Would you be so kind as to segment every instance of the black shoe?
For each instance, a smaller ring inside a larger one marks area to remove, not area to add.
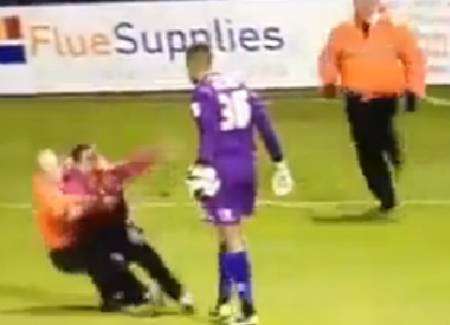
[[[212,319],[216,319],[218,318],[220,314],[219,313],[220,306],[219,305],[215,305],[212,309],[211,307],[208,312],[208,316]]]
[[[182,314],[187,315],[194,315],[195,313],[195,307],[192,305],[181,305],[181,310]]]
[[[225,303],[221,304],[217,304],[214,308],[209,311],[209,315],[210,319],[217,322],[226,323],[230,323],[231,319],[234,317],[234,313],[233,306],[229,303]]]
[[[233,325],[258,325],[259,323],[259,318],[257,314],[255,313],[251,315],[246,317],[244,316],[237,319],[231,324]]]
[[[395,220],[394,216],[394,212],[396,211],[397,206],[396,204],[384,205],[383,204],[378,208],[377,218],[381,220],[388,220],[393,221]]]
[[[151,294],[149,290],[132,290],[124,292],[120,291],[116,293],[112,296],[107,298],[104,298],[99,309],[103,312],[115,312],[122,311],[128,307],[133,306],[140,306],[150,304],[152,303],[152,299]]]
[[[382,203],[379,209],[379,212],[382,214],[388,214],[392,212],[396,207],[396,203],[394,202],[391,202],[387,203]]]
[[[252,316],[252,315],[256,314],[256,311],[253,304],[248,302],[244,300],[241,303],[241,308],[243,316],[248,317]]]
[[[122,302],[118,300],[114,299],[105,299],[107,300],[103,300],[100,306],[100,311],[105,313],[118,312],[122,311],[122,310],[124,306]]]
[[[380,212],[383,213],[389,213],[393,211],[397,206],[397,201],[395,195],[391,196],[393,197],[389,197],[383,200],[383,199],[380,200],[381,202],[379,209]]]
[[[180,305],[182,314],[191,315],[195,314],[195,307],[193,295],[188,292],[185,292],[180,299]]]

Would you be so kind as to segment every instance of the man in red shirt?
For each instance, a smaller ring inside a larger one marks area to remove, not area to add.
[[[124,196],[124,187],[126,183],[148,170],[154,160],[154,154],[142,151],[136,154],[125,162],[116,164],[109,163],[105,158],[97,154],[94,146],[83,144],[75,146],[71,153],[71,167],[64,174],[64,193],[69,194],[94,195],[100,198],[105,206],[110,209],[94,211],[85,221],[83,235],[88,240],[98,243],[99,249],[108,251],[112,254],[120,255],[126,263],[134,262],[141,266],[161,287],[168,296],[179,303],[183,312],[192,313],[194,308],[192,296],[186,291],[181,284],[171,273],[157,252],[151,247],[142,234],[142,230],[136,227],[128,217],[128,205]]]
[[[111,259],[108,251],[100,249],[82,235],[84,224],[93,211],[107,211],[109,207],[100,201],[97,196],[85,194],[64,194],[62,190],[63,180],[62,167],[55,153],[50,148],[40,152],[38,156],[39,169],[33,177],[33,191],[34,203],[36,207],[38,224],[53,264],[57,269],[65,273],[88,274],[102,297],[102,310],[112,310],[112,298],[122,295],[126,298],[128,303],[137,304],[147,300],[148,294],[143,291],[143,287],[134,277],[120,259]]]

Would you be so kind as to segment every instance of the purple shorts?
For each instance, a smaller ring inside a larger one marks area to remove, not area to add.
[[[256,192],[256,180],[253,159],[238,157],[228,157],[223,159],[217,160],[214,166],[217,170],[221,182],[221,186],[217,196],[203,203],[203,207],[207,215],[207,220],[216,225],[228,225],[239,224],[242,218],[251,216],[254,211]]]

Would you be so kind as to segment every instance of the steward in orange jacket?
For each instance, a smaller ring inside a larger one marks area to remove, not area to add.
[[[354,0],[355,13],[353,20],[344,22],[333,29],[319,59],[319,72],[323,85],[323,93],[325,97],[335,97],[338,83],[346,99],[346,108],[349,122],[358,157],[361,170],[366,179],[369,189],[380,202],[383,215],[395,207],[396,202],[391,171],[393,166],[397,172],[403,163],[393,120],[397,110],[399,97],[405,95],[407,100],[407,111],[414,111],[416,106],[416,98],[425,97],[425,59],[415,36],[405,24],[397,24],[380,4],[378,0]]]

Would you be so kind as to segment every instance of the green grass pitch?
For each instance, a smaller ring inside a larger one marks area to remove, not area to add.
[[[207,309],[216,300],[216,250],[213,230],[199,221],[197,208],[186,204],[189,200],[183,182],[187,165],[193,160],[196,137],[190,118],[187,99],[176,100],[137,96],[118,98],[109,97],[68,99],[0,99],[0,230],[0,325],[34,324],[109,324],[158,324],[169,325],[208,324]],[[262,323],[266,325],[293,324],[318,325],[450,325],[450,107],[424,103],[417,114],[401,114],[397,122],[407,153],[407,161],[398,186],[400,197],[408,203],[396,211],[398,222],[347,221],[344,215],[362,213],[370,204],[371,199],[357,168],[341,103],[337,101],[328,102],[292,95],[276,96],[271,101],[271,114],[281,137],[297,183],[295,193],[281,201],[270,193],[271,167],[264,151],[260,149],[260,199],[288,203],[284,205],[260,205],[256,217],[246,225],[249,245],[253,260],[256,300]],[[195,295],[199,310],[195,317],[186,317],[171,313],[151,318],[142,313],[105,315],[95,311],[97,299],[87,278],[60,274],[53,270],[46,256],[29,207],[31,196],[30,182],[37,150],[48,146],[63,151],[78,142],[95,142],[102,151],[113,158],[120,158],[137,146],[149,144],[165,148],[166,161],[157,167],[152,174],[137,181],[128,191],[130,201],[136,206],[135,215],[169,265]],[[429,92],[432,96],[450,99],[449,88],[434,88]],[[170,204],[152,205],[142,203],[159,202]]]

